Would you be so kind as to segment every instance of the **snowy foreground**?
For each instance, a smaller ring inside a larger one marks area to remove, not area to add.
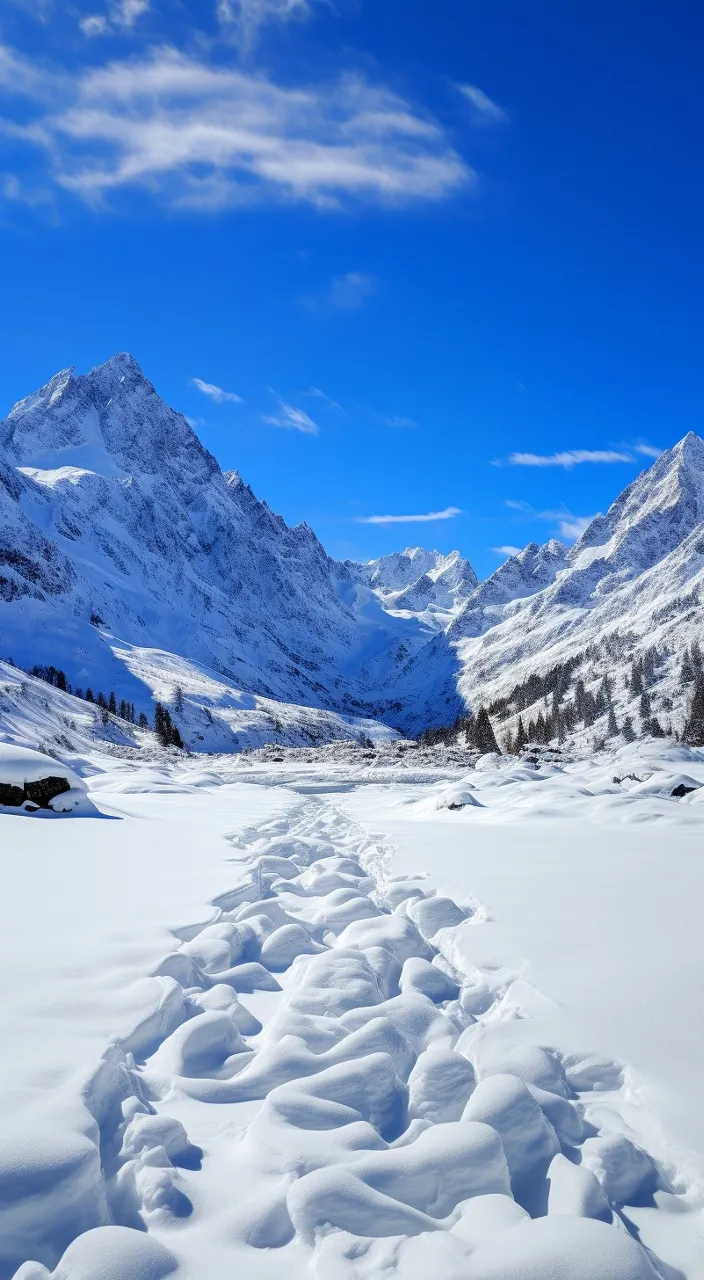
[[[5,893],[0,901],[0,1280],[137,1280],[314,1277],[324,1280],[648,1280],[704,1277],[704,1141],[701,899],[704,753],[652,743],[576,763],[528,763],[483,756],[476,768],[384,765],[368,760],[227,758],[139,763],[99,755],[69,761],[90,792],[78,815],[0,811]]]

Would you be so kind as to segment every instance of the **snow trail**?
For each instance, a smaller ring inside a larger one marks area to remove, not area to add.
[[[434,1268],[447,1280],[568,1275],[574,1280],[675,1280],[680,1275],[645,1249],[629,1231],[627,1209],[663,1193],[687,1210],[688,1192],[626,1134],[599,1124],[600,1114],[617,1115],[628,1084],[621,1064],[591,1055],[564,1055],[542,1044],[514,1043],[503,1033],[510,1022],[530,1016],[516,1001],[514,974],[460,970],[458,938],[484,910],[434,893],[425,880],[390,876],[392,849],[380,835],[367,832],[325,796],[307,796],[284,815],[230,838],[240,877],[216,902],[216,918],[174,934],[174,949],[156,968],[165,983],[162,1016],[108,1052],[85,1099],[95,1122],[79,1151],[63,1154],[45,1194],[46,1234],[41,1259],[21,1265],[15,1280],[86,1280],[95,1276],[158,1280],[161,1276],[230,1278],[234,1271],[266,1280],[282,1268],[327,1280],[360,1280],[382,1274],[413,1280]],[[73,1240],[59,1262],[56,1242],[79,1203]],[[23,1231],[21,1213],[7,1218],[10,1230]]]

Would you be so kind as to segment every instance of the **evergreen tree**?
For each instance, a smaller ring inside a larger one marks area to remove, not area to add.
[[[522,750],[526,746],[528,739],[526,734],[521,716],[519,716],[514,746],[516,755],[520,755]]]
[[[682,735],[682,741],[689,745],[697,746],[704,745],[704,678],[700,672],[697,677]]]
[[[107,710],[107,703],[104,695],[102,692],[98,692],[97,701],[98,706],[102,709]]]
[[[174,725],[169,712],[161,703],[157,702],[155,709],[155,730],[160,740],[164,746],[174,746],[183,750],[183,742],[178,728]]]
[[[90,703],[94,703],[95,700],[92,689],[88,687],[85,694],[85,700]]]
[[[665,733],[657,717],[654,716],[650,718],[649,730],[652,736],[658,738],[665,738]]]
[[[650,647],[644,654],[642,666],[644,681],[647,687],[654,682],[656,661],[658,656],[656,647]]]
[[[575,691],[574,706],[577,719],[584,720],[585,710],[585,703],[586,691],[584,682],[581,677],[576,684]]]
[[[117,708],[116,697],[114,691],[110,691],[108,705],[108,709],[111,714],[117,714]]]
[[[643,689],[643,683],[642,670],[640,664],[634,661],[631,668],[630,689],[633,696],[639,696]]]
[[[183,690],[181,686],[177,684],[174,695],[174,709],[179,715],[183,714],[184,708],[184,701]]]
[[[140,728],[144,729],[149,728],[149,723],[148,718],[143,711],[139,713],[139,718],[138,723]]]
[[[681,685],[688,684],[694,680],[694,668],[688,650],[684,650],[680,672],[680,681]]]
[[[702,668],[702,655],[699,643],[697,640],[693,640],[691,647],[691,660],[696,672],[700,672]]]
[[[475,735],[476,743],[477,747],[482,754],[493,752],[499,753],[499,749],[489,717],[485,708],[481,707],[477,715]]]
[[[640,715],[642,720],[645,721],[649,720],[651,715],[651,700],[646,688],[643,688],[640,697]]]
[[[609,705],[607,728],[608,736],[611,737],[615,736],[618,732],[618,726],[614,710],[613,705]]]
[[[626,742],[629,743],[634,742],[636,735],[630,715],[626,715],[623,722],[622,731],[623,736]]]
[[[74,691],[74,695],[78,698],[83,698],[83,692],[81,688],[80,687],[76,687]]]

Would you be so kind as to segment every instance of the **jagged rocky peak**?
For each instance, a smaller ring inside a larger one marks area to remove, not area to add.
[[[471,589],[476,585],[477,579],[471,565],[456,550],[444,555],[437,550],[418,547],[411,547],[359,564],[350,565],[357,572],[357,576],[382,594],[403,591],[415,584],[426,575],[434,582],[442,575],[448,587],[455,585]]]
[[[97,472],[104,475],[129,474],[150,475],[178,472],[192,482],[206,480],[219,471],[217,462],[204,448],[183,415],[166,405],[142,372],[138,363],[129,353],[121,353],[85,374],[76,374],[72,368],[60,371],[35,393],[17,403],[0,428],[0,447],[7,458],[22,467],[52,470],[66,466]]]
[[[626,569],[631,576],[655,564],[673,549],[704,520],[704,439],[690,432],[673,447],[665,451],[623,491],[605,514],[596,516],[572,550],[570,560],[576,569],[600,559],[612,568]]]

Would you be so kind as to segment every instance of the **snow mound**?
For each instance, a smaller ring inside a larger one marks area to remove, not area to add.
[[[559,1280],[620,1280],[658,1280],[658,1276],[645,1251],[631,1236],[603,1223],[584,1218],[556,1216],[523,1222],[498,1235],[494,1240],[482,1245],[471,1255],[466,1272],[467,1280]]]
[[[73,813],[88,808],[86,784],[71,768],[42,753],[25,748],[0,742],[0,809],[17,810],[26,813],[48,810],[58,813]]]

